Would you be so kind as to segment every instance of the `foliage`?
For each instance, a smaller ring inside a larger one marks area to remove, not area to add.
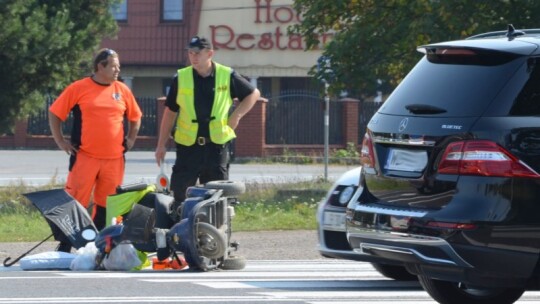
[[[321,180],[314,180],[312,181],[283,184],[250,184],[246,185],[246,193],[239,197],[240,204],[235,207],[235,211],[236,215],[233,221],[233,230],[238,231],[284,230],[307,229],[315,229],[317,224],[315,217],[318,204],[325,195],[332,183]]]
[[[356,144],[352,142],[348,142],[347,145],[346,149],[338,149],[333,151],[332,156],[332,157],[337,158],[359,158],[359,153],[357,149]]]
[[[384,0],[380,1],[366,0],[294,0],[294,8],[301,13],[302,22],[290,28],[290,32],[302,35],[306,38],[307,49],[317,48],[325,33],[332,32],[336,35],[326,46],[323,55],[330,59],[330,67],[336,77],[330,88],[333,93],[348,90],[351,96],[373,96],[377,89],[387,93],[395,87],[420,58],[421,54],[415,51],[415,47],[426,44],[462,38],[478,33],[501,30],[505,30],[508,24],[512,24],[518,29],[538,26],[536,18],[540,12],[540,1],[526,0],[459,0],[451,1],[429,0]],[[320,78],[324,76],[314,66],[310,73]],[[382,85],[377,82],[382,79]]]
[[[45,101],[44,94],[56,94],[68,83],[91,71],[89,61],[104,37],[111,37],[116,33],[117,25],[109,11],[109,6],[120,1],[114,0],[93,1],[89,0],[3,0],[0,9],[0,23],[2,27],[0,34],[0,100],[2,107],[0,114],[0,133],[11,131],[16,120],[42,108]]]

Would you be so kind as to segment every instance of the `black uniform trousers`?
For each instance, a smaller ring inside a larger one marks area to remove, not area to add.
[[[185,194],[188,187],[196,185],[198,180],[200,185],[210,181],[221,180],[228,180],[229,160],[229,148],[230,142],[222,145],[212,143],[207,137],[203,140],[198,140],[193,146],[186,146],[179,144],[176,145],[176,158],[175,163],[172,169],[171,182],[170,189],[173,193],[176,204],[185,201]]]

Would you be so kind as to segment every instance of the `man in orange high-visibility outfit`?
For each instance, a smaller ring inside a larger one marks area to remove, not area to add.
[[[86,208],[90,208],[90,200],[93,194],[92,218],[99,231],[105,227],[106,205],[107,196],[116,193],[116,187],[122,184],[123,180],[125,164],[124,153],[133,147],[140,127],[142,113],[130,89],[118,79],[120,71],[120,64],[118,54],[110,49],[101,49],[94,59],[94,74],[70,84],[55,101],[49,109],[49,121],[51,132],[58,147],[70,155],[69,172],[65,187],[66,191]],[[74,119],[71,139],[65,139],[62,133],[62,122],[66,120],[72,110]],[[70,252],[71,246],[62,242],[57,250]],[[124,116],[129,121],[127,134],[124,134]]]

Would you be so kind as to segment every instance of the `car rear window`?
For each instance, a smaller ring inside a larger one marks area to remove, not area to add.
[[[380,113],[395,115],[413,115],[407,108],[411,109],[411,105],[423,105],[438,109],[438,111],[425,115],[434,115],[448,117],[463,117],[480,116],[487,107],[516,71],[525,61],[525,57],[518,57],[512,54],[502,53],[483,53],[477,50],[448,48],[446,49],[427,50],[427,53],[411,71],[394,91],[380,109]]]
[[[517,97],[510,112],[511,115],[520,116],[540,116],[540,58],[532,58],[528,60],[528,66],[527,71],[529,75],[528,79],[523,88]]]

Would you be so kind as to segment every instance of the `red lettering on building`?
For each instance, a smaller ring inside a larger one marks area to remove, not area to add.
[[[270,20],[271,12],[271,1],[273,0],[265,0],[266,4],[265,8],[260,5],[261,0],[255,0],[256,4],[256,18],[255,23],[262,23],[261,18],[260,20],[261,14],[260,16],[261,10],[266,9],[266,23],[272,23],[271,18]]]
[[[284,50],[288,47],[284,46],[286,47],[281,46],[280,40],[283,35],[281,32],[280,27],[276,27],[275,33],[276,41],[276,47],[281,50]]]
[[[268,23],[272,23],[276,22],[280,24],[272,31],[262,33],[258,38],[258,34],[246,33],[237,33],[233,28],[228,25],[210,25],[211,37],[211,41],[216,49],[237,50],[235,49],[245,50],[249,50],[257,48],[263,50],[269,50],[273,49],[284,50],[304,50],[304,41],[301,36],[294,34],[288,34],[286,26],[290,23],[297,23],[301,22],[301,14],[297,12],[290,6],[282,6],[272,7],[272,0],[254,0],[255,4],[255,24]],[[323,33],[321,39],[321,45],[315,49],[320,48],[329,41],[333,34],[329,33]]]
[[[212,25],[210,26],[211,32],[211,38],[212,44],[215,49],[224,49],[233,50],[236,48],[229,46],[234,40],[235,34],[232,28],[226,25],[222,25],[216,26]],[[219,37],[220,41],[217,40],[217,37]]]
[[[261,35],[261,39],[259,40],[258,47],[261,49],[268,50],[273,48],[274,44],[272,40],[272,34],[270,33],[264,33]]]
[[[255,36],[251,34],[240,34],[236,40],[237,47],[243,50],[247,50],[252,49],[255,47],[255,43],[252,43],[248,45],[244,45],[244,41],[251,40],[249,41],[255,40]]]
[[[281,23],[288,23],[292,21],[295,15],[293,10],[289,7],[284,6],[282,7],[276,8],[274,11],[274,19]]]
[[[294,34],[289,36],[288,48],[294,50],[303,50],[304,48],[303,40],[301,36],[297,34]]]

